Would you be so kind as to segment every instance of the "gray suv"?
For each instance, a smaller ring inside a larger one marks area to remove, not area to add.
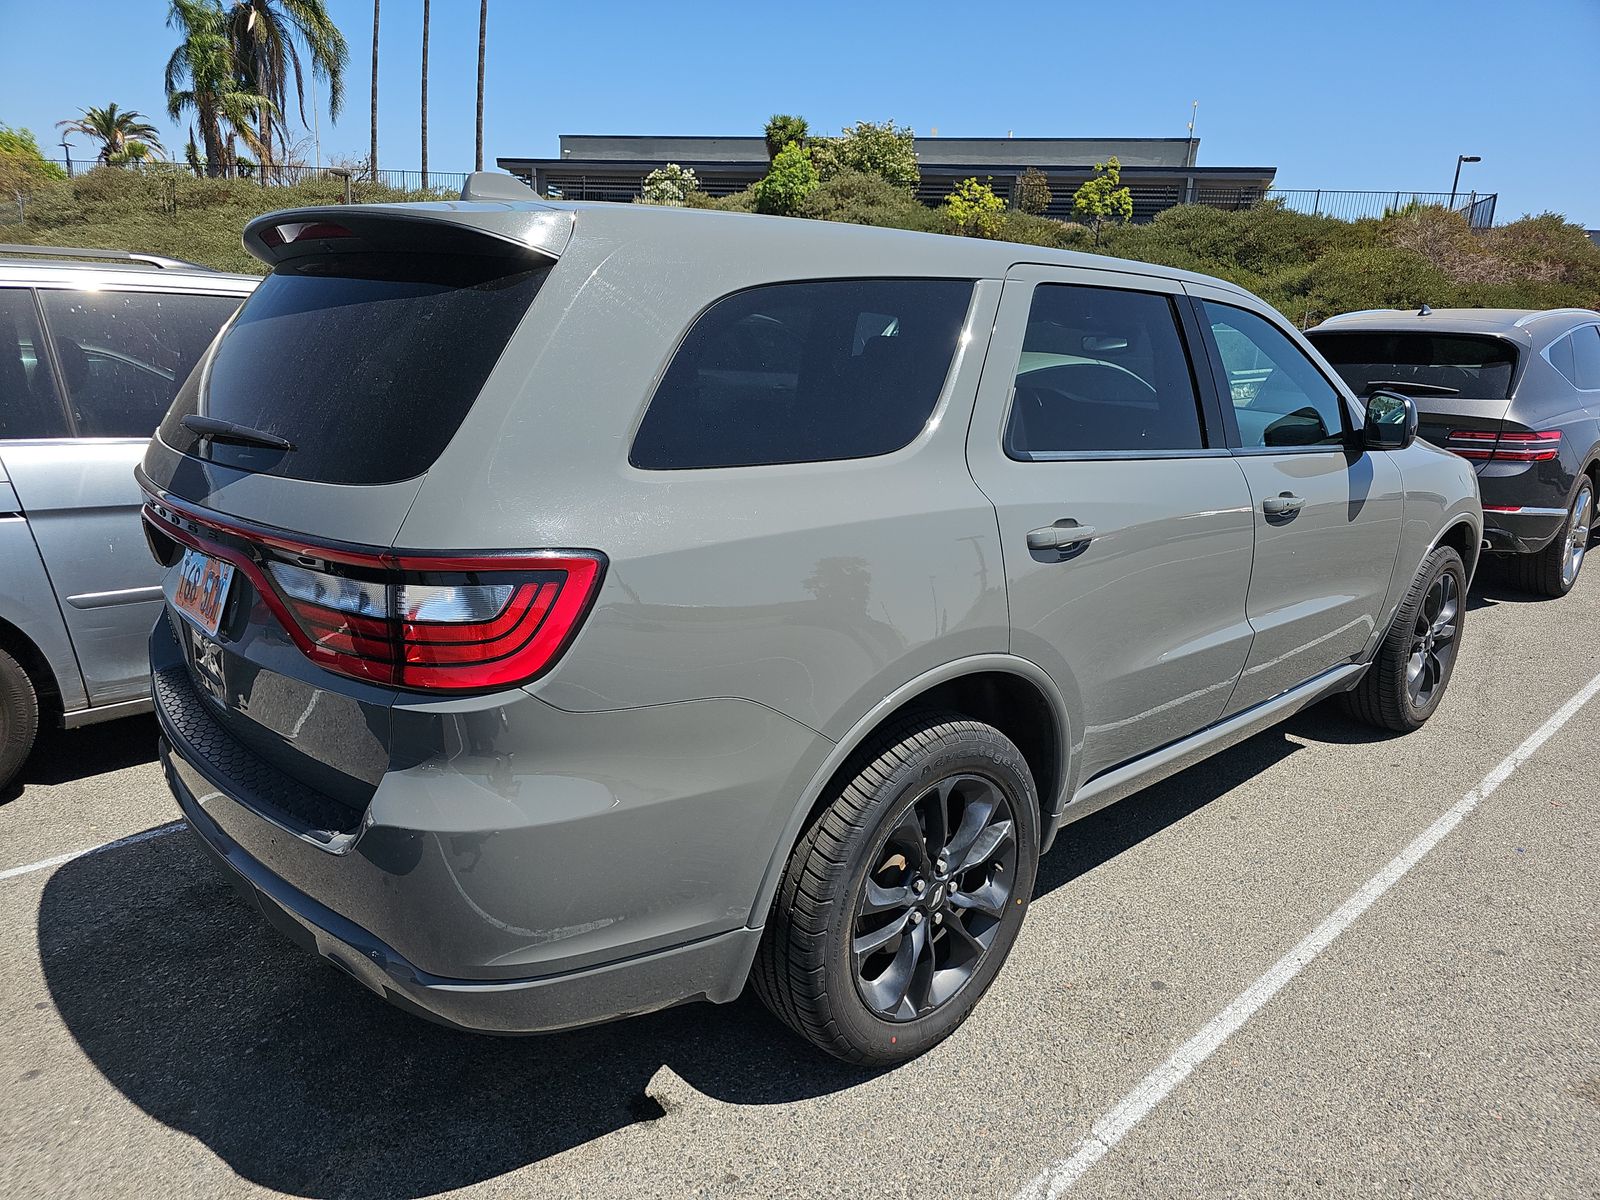
[[[1438,706],[1455,662],[1482,519],[1470,465],[1419,441],[1410,399],[1381,393],[1365,409],[1280,316],[1235,286],[1163,268],[1027,247],[794,219],[532,200],[287,211],[253,221],[244,241],[272,270],[181,391],[141,468],[150,546],[169,574],[150,651],[168,781],[200,842],[273,925],[393,1003],[446,1023],[495,1032],[550,1031],[755,987],[778,1017],[825,1050],[853,1062],[892,1063],[922,1052],[959,1025],[1001,967],[1029,904],[1038,858],[1069,822],[1326,697],[1342,693],[1357,714],[1391,730],[1414,729]]]
[[[170,259],[112,251],[0,245],[0,793],[26,760],[42,722],[57,718],[68,728],[150,710],[146,641],[161,606],[160,576],[144,549],[134,468],[188,370],[256,282],[252,277],[221,274]]]

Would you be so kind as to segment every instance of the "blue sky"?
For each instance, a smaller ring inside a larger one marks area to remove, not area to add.
[[[1501,193],[1500,219],[1550,208],[1599,228],[1600,0],[1309,2],[1302,0],[1196,0],[1084,5],[962,3],[633,4],[490,0],[486,155],[555,155],[558,133],[755,133],[773,111],[798,112],[824,133],[856,119],[894,119],[925,135],[1184,136],[1191,101],[1198,99],[1202,165],[1276,165],[1281,187],[1448,190],[1457,153],[1481,154],[1484,162],[1464,168],[1462,188]],[[185,136],[164,116],[161,71],[174,43],[163,0],[0,0],[0,121],[33,128],[43,144],[55,142],[54,123],[84,105],[116,102],[154,116],[179,147]],[[430,85],[430,165],[440,171],[471,169],[477,0],[433,0]],[[421,0],[383,0],[380,61],[380,166],[415,169],[420,161],[417,115]],[[321,125],[323,156],[364,154],[367,141],[372,0],[327,0],[351,47],[344,116]]]

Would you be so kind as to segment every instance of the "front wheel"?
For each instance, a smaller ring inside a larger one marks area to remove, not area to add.
[[[890,1066],[925,1052],[958,1028],[998,973],[1017,936],[1033,886],[1037,866],[1038,802],[1032,775],[1019,749],[997,729],[954,714],[914,715],[881,736],[857,760],[858,770],[803,836],[790,857],[751,977],[761,999],[786,1024],[829,1054],[853,1063]]]
[[[1518,555],[1515,561],[1515,580],[1522,590],[1553,598],[1565,596],[1575,585],[1588,549],[1595,512],[1594,483],[1585,475],[1580,481],[1563,528],[1543,550],[1530,554]]]
[[[1466,612],[1466,573],[1461,557],[1452,546],[1437,547],[1424,562],[1365,676],[1354,690],[1342,697],[1348,714],[1377,727],[1403,733],[1420,728],[1439,706],[1455,665]]]

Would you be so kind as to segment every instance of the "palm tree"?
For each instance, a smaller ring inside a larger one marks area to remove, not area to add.
[[[183,39],[168,60],[164,78],[169,114],[176,121],[188,110],[195,112],[205,153],[205,173],[214,177],[231,173],[236,163],[231,147],[235,137],[260,158],[265,156],[257,131],[263,111],[278,112],[272,98],[250,90],[242,79],[228,36],[228,19],[217,0],[171,0],[167,25],[181,31]]]
[[[134,110],[121,110],[114,101],[104,108],[88,107],[81,109],[79,118],[58,122],[56,127],[86,136],[99,142],[98,161],[104,164],[117,164],[141,160],[151,154],[163,158],[165,151],[156,128],[144,120],[144,114]]]
[[[476,121],[476,140],[475,171],[483,171],[483,132],[485,57],[487,10],[488,0],[480,0],[480,21],[478,47]]]
[[[373,0],[372,70],[371,75],[371,134],[369,168],[372,180],[377,182],[378,162],[378,79],[380,0]]]
[[[429,186],[428,159],[428,67],[430,0],[423,0],[421,64],[421,187],[425,192]]]
[[[287,149],[290,142],[279,114],[286,112],[291,79],[302,125],[306,123],[300,46],[309,54],[312,77],[328,82],[330,115],[337,119],[343,100],[343,71],[349,54],[345,40],[327,13],[324,0],[233,0],[227,15],[227,35],[240,78],[246,90],[272,99],[275,110],[261,110],[256,133],[263,155],[261,179],[264,187],[275,141]]]

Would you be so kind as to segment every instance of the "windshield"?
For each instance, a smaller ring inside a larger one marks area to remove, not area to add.
[[[1327,332],[1308,333],[1309,339],[1357,395],[1365,395],[1375,384],[1414,384],[1426,386],[1429,395],[1455,395],[1479,399],[1509,399],[1518,355],[1514,345],[1496,337],[1459,334],[1414,332]]]
[[[181,389],[159,432],[162,440],[181,452],[255,472],[320,482],[371,485],[412,478],[428,469],[457,431],[550,269],[487,256],[337,255],[282,265],[263,281]],[[285,439],[295,448],[284,452],[206,438],[181,423],[188,414],[215,418]]]

